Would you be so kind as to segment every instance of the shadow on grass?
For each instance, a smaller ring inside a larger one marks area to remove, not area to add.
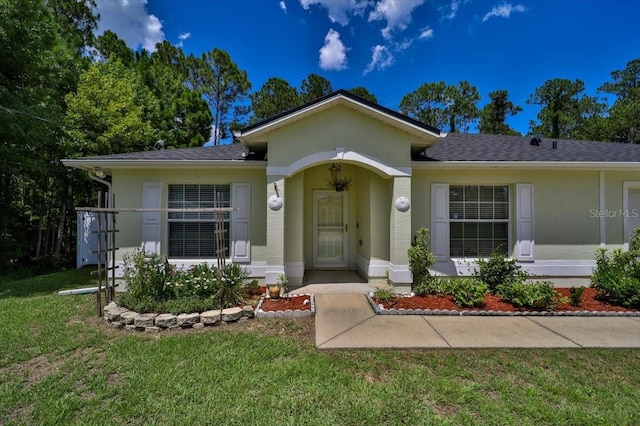
[[[63,290],[95,286],[96,282],[95,278],[90,275],[91,271],[95,269],[94,267],[87,267],[80,269],[64,270],[62,271],[25,278],[16,278],[5,276],[0,276],[0,299],[15,297],[29,297],[54,293],[58,291]]]

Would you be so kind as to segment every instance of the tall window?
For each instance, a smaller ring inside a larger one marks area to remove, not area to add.
[[[455,186],[451,185],[449,189],[450,249],[450,257],[488,257],[495,249],[508,254],[509,214],[509,186]]]
[[[215,215],[207,212],[170,212],[168,216],[169,232],[169,244],[168,253],[171,258],[216,258]],[[169,185],[168,196],[168,208],[214,208],[215,192],[223,193],[224,207],[231,207],[230,192],[230,185]],[[225,233],[224,238],[227,251],[226,255],[229,256],[229,242],[230,216],[227,212],[224,216],[224,225]]]

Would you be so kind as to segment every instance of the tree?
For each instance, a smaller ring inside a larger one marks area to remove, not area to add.
[[[96,39],[96,48],[103,58],[107,59],[114,55],[117,58],[126,66],[133,67],[136,59],[132,50],[128,47],[124,41],[117,36],[114,32],[108,30]]]
[[[522,111],[521,107],[514,104],[508,100],[508,90],[498,90],[489,93],[490,102],[484,106],[480,113],[480,118],[479,129],[480,133],[489,134],[494,134],[513,135],[520,136],[520,133],[516,131],[506,124],[507,116],[512,116]]]
[[[400,104],[400,110],[405,114],[413,117],[424,123],[441,129],[448,125],[451,133],[459,130],[468,131],[471,123],[478,119],[479,115],[477,104],[480,98],[477,89],[467,81],[461,81],[458,86],[448,85],[443,81],[431,83],[426,83],[403,97]]]
[[[197,92],[201,92],[209,104],[213,118],[212,124],[214,129],[213,136],[214,145],[219,145],[221,140],[230,135],[230,123],[238,120],[239,116],[244,113],[243,109],[234,108],[234,104],[240,103],[246,99],[251,86],[246,71],[241,70],[232,60],[230,56],[226,51],[215,48],[211,51],[204,54],[199,58],[189,56],[190,75],[189,79],[193,89]]]
[[[545,82],[541,87],[537,88],[527,101],[528,104],[540,105],[541,109],[537,116],[539,122],[530,121],[530,133],[537,136],[552,138],[560,138],[569,139],[584,138],[584,129],[588,122],[601,115],[603,111],[603,105],[594,97],[589,97],[584,93],[585,87],[583,82],[578,79],[574,81],[556,78]]]
[[[310,74],[307,78],[302,81],[300,94],[302,103],[308,103],[314,100],[329,94],[333,92],[332,86],[329,80],[316,74]]]
[[[187,83],[193,62],[187,60],[182,49],[165,41],[156,45],[156,51],[149,55],[145,52],[138,55],[136,69],[141,76],[142,80],[162,106],[157,116],[158,120],[152,124],[158,132],[158,137],[165,142],[165,147],[174,147],[178,148],[203,145],[210,138],[212,117],[208,104],[202,97],[202,93],[191,88]]]
[[[76,153],[85,156],[137,151],[141,151],[152,146],[158,139],[157,130],[150,124],[157,120],[160,108],[156,100],[135,72],[122,64],[118,59],[112,58],[105,62],[92,64],[88,70],[80,76],[77,92],[67,95],[66,100],[68,107],[65,120],[70,138],[69,143]]]
[[[61,164],[60,159],[72,155],[67,146],[61,142],[64,134],[61,124],[65,106],[64,95],[75,88],[79,73],[88,66],[89,59],[81,54],[91,42],[97,19],[93,14],[94,1],[62,0],[0,0],[0,150],[0,225],[0,269],[36,259],[52,256],[59,259],[65,253],[73,253],[73,237],[75,228],[68,219],[76,197],[82,196],[91,185],[79,184],[74,176]]]
[[[471,85],[468,81],[462,81],[456,86],[451,85],[447,87],[446,92],[448,103],[446,110],[449,122],[450,132],[454,132],[459,131],[468,132],[471,124],[479,118],[479,110],[477,106],[480,96],[476,87]]]
[[[95,0],[45,0],[46,6],[51,10],[54,19],[59,25],[59,30],[62,37],[70,47],[81,53],[83,48],[93,45],[94,39],[94,32],[97,28],[100,16],[95,13],[97,5]]]
[[[447,86],[443,80],[439,82],[424,83],[416,90],[405,95],[401,101],[399,106],[402,113],[412,117],[424,123],[437,128],[442,128],[448,123],[448,117],[446,113],[448,102],[446,90]]]
[[[286,80],[272,77],[268,79],[259,91],[255,92],[250,95],[253,116],[251,120],[252,123],[258,122],[264,120],[301,105],[302,100],[296,88],[290,85]]]
[[[598,90],[616,95],[616,99],[613,105],[609,111],[609,136],[611,140],[619,142],[634,143],[640,143],[640,59],[636,59],[627,63],[625,69],[613,71],[611,74],[613,81],[603,84]]]
[[[348,90],[351,93],[364,99],[377,104],[378,102],[377,98],[372,94],[369,90],[362,86],[358,86]]]

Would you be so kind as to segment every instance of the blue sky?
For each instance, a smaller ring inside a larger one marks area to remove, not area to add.
[[[443,80],[451,85],[465,79],[477,87],[481,96],[480,107],[489,101],[488,92],[501,89],[508,89],[512,101],[525,109],[507,122],[524,135],[539,107],[526,105],[525,101],[533,91],[548,79],[557,78],[580,79],[585,82],[587,93],[594,95],[601,84],[610,80],[610,71],[624,68],[627,62],[640,57],[640,2],[636,0],[524,0],[517,1],[481,0],[98,0],[98,10],[102,17],[99,32],[109,29],[117,33],[133,49],[144,47],[151,50],[156,42],[166,40],[182,47],[186,53],[200,54],[216,47],[227,51],[240,68],[246,70],[254,90],[258,90],[269,77],[280,77],[299,88],[302,80],[312,72],[331,80],[334,89],[365,86],[376,96],[380,104],[396,110],[402,97],[424,83]]]

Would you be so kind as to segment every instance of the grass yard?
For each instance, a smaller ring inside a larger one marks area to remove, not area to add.
[[[349,351],[317,352],[314,346],[313,320],[256,320],[228,326],[150,335],[116,330],[94,317],[95,296],[56,296],[56,290],[93,285],[86,269],[17,280],[0,277],[0,425],[23,424],[257,424],[328,425],[411,424],[640,424],[640,350],[511,350]]]

